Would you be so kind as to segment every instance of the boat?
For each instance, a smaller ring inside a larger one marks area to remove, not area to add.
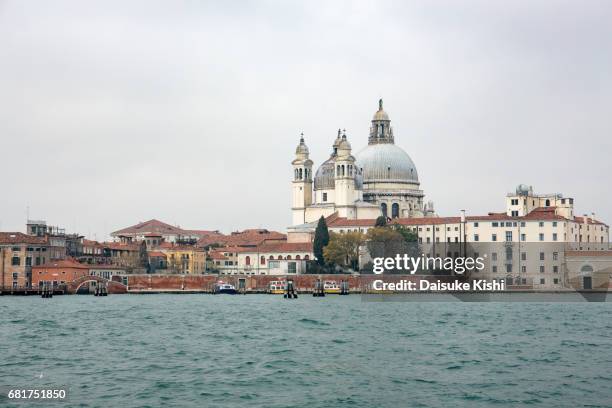
[[[268,291],[266,291],[270,294],[285,294],[287,289],[287,285],[286,281],[282,280],[277,280],[279,281],[270,281],[268,287]]]
[[[228,283],[222,282],[224,281],[220,281],[215,284],[215,293],[226,294],[236,294],[237,292],[235,286]]]
[[[339,294],[341,293],[341,289],[339,285],[336,281],[325,281],[324,284],[324,291],[325,293],[334,294]]]

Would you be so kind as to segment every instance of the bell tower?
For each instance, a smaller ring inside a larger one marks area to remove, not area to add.
[[[292,215],[293,221],[292,225],[296,225],[306,223],[305,218],[306,208],[312,204],[312,191],[313,186],[312,177],[312,168],[313,162],[309,158],[309,150],[305,143],[302,132],[295,154],[295,158],[292,162],[293,171],[292,192]]]
[[[351,154],[351,146],[347,139],[345,130],[337,147],[337,156],[335,162],[335,202],[337,210],[340,216],[352,219],[356,218],[354,203],[356,199],[355,178],[357,174],[357,169],[355,165],[355,159]]]

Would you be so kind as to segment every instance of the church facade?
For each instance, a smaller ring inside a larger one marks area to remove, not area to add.
[[[403,149],[396,145],[388,114],[383,109],[382,98],[371,122],[367,146],[354,155],[346,133],[339,130],[329,158],[313,173],[313,162],[309,157],[309,150],[302,136],[296,150],[295,158],[292,162],[293,169],[292,194],[292,226],[314,222],[322,216],[327,217],[335,213],[341,217],[349,219],[372,219],[382,215],[388,218],[404,218],[429,216],[433,215],[433,203],[424,204],[424,193],[420,188],[417,170],[411,158]]]

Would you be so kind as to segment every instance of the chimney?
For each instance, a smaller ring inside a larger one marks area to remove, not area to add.
[[[595,220],[595,214],[593,211],[591,214],[591,220],[594,224]]]
[[[588,224],[588,214],[584,214],[583,217],[583,224],[586,224],[584,225]]]

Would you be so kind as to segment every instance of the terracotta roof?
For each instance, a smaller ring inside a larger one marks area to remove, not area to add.
[[[137,251],[141,248],[139,243],[132,243],[110,242],[105,242],[101,244],[104,248],[106,248],[116,250],[126,250]]]
[[[261,245],[257,247],[257,252],[261,253],[280,252],[309,252],[309,253],[313,251],[313,244],[309,242],[287,243],[289,242],[279,242],[275,243],[268,243]]]
[[[597,220],[595,220],[589,217],[587,217],[587,223],[593,225],[600,225],[607,226],[607,224]],[[575,218],[574,216],[574,220],[579,223],[584,223],[584,217],[580,217],[576,216]]]
[[[158,251],[149,251],[148,254],[149,257],[159,257],[166,258],[166,254],[162,252]]]
[[[200,238],[203,237],[213,235],[223,235],[217,230],[183,230],[186,232],[192,235],[196,235],[200,237]]]
[[[216,251],[211,251],[208,255],[209,258],[215,260],[226,260],[229,259],[225,256],[224,256],[222,252]]]
[[[91,240],[85,239],[84,238],[82,244],[83,246],[98,247],[102,247],[103,245],[99,242]]]
[[[0,232],[0,244],[47,244],[47,238],[28,235],[20,232]]]
[[[33,266],[33,269],[44,269],[63,268],[67,268],[88,269],[93,265],[83,264],[73,259],[68,258],[61,260],[53,261],[37,266]]]
[[[525,221],[552,220],[567,221],[564,217],[557,215],[552,212],[542,211],[534,214],[533,212],[523,217],[511,217],[504,213],[493,213],[483,216],[467,216],[466,220],[471,222],[474,221]],[[409,226],[424,225],[455,224],[461,222],[461,217],[419,217],[417,218],[398,218],[394,219],[389,223]],[[374,227],[376,219],[354,219],[338,218],[328,223],[328,227]]]
[[[221,248],[217,251],[225,252],[240,253],[265,253],[288,252],[312,252],[312,243],[307,242],[291,243],[284,241],[268,241],[255,247],[231,247]]]
[[[205,246],[213,244],[217,244],[225,246],[248,246],[253,247],[269,240],[286,240],[286,235],[279,232],[262,229],[250,229],[238,232],[234,232],[229,235],[217,234],[204,237],[199,240],[197,244],[199,246]]]
[[[134,234],[145,234],[150,233],[165,234],[169,234],[186,235],[188,232],[182,229],[160,221],[155,219],[151,219],[151,220],[140,223],[111,233],[111,236],[127,235]]]
[[[172,244],[168,245],[161,245],[157,248],[159,249],[163,252],[164,251],[170,251],[168,252],[177,251],[203,251],[203,249],[199,247],[188,245],[181,245]]]
[[[327,221],[328,227],[341,227],[345,226],[356,227],[374,227],[376,220],[374,219],[353,219],[341,218],[337,217],[331,221]]]

